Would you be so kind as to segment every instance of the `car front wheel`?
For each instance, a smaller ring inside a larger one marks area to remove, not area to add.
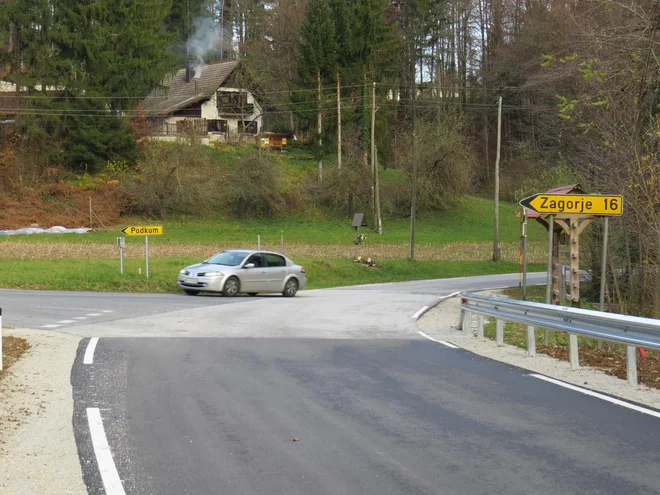
[[[286,297],[293,297],[297,293],[299,285],[298,284],[297,280],[292,278],[287,281],[285,287],[283,291],[283,295]]]
[[[222,293],[225,297],[233,297],[237,295],[240,287],[238,279],[232,277],[226,281],[223,288]]]

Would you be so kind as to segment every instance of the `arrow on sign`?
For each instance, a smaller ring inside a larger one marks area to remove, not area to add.
[[[163,226],[130,226],[123,229],[122,232],[123,233],[130,236],[143,236],[158,235],[162,235],[163,231]]]
[[[586,195],[560,194],[546,194],[540,193],[524,199],[519,202],[520,205],[541,214],[560,214],[558,213],[591,215],[604,216],[617,216],[622,215],[622,208],[623,200],[622,196]]]

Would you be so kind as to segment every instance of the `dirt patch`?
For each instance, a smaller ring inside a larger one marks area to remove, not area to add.
[[[0,259],[84,259],[117,258],[117,249],[114,243],[84,242],[80,243],[54,242],[42,243],[8,240],[2,243]],[[409,246],[400,244],[388,244],[378,245],[356,251],[355,246],[343,245],[321,245],[289,243],[285,245],[285,254],[294,258],[356,258],[359,253],[365,258],[371,257],[377,261],[385,259],[405,259],[409,254]],[[482,261],[492,256],[492,243],[452,243],[441,246],[433,245],[420,245],[415,248],[416,258],[420,260],[445,261]],[[205,258],[221,250],[237,248],[235,244],[215,244],[211,245],[193,244],[167,244],[161,245],[154,243],[149,246],[150,254],[155,257],[196,257]],[[518,243],[501,243],[501,256],[504,261],[517,262],[519,255]],[[128,258],[140,258],[144,256],[144,244],[133,243],[126,246],[124,256]],[[545,257],[544,249],[536,245],[530,251],[530,262],[543,262]],[[263,249],[279,251],[280,245],[262,244]]]
[[[93,211],[92,226],[96,227],[112,225],[119,222],[120,214],[125,204],[125,193],[114,184],[103,183],[95,185],[86,190],[81,189],[73,185],[61,184],[46,184],[34,189],[25,187],[13,196],[0,194],[0,230],[22,228],[37,224],[44,227],[49,227],[57,225],[73,228],[90,225],[89,203],[91,198]]]
[[[623,379],[627,379],[626,356],[603,349],[593,349],[582,346],[579,350],[579,361],[581,365],[597,368],[613,376]],[[639,382],[647,386],[660,389],[660,359],[656,356],[648,356],[643,358],[638,355],[637,364],[637,369]],[[544,346],[537,349],[537,352],[542,353],[563,361],[569,361],[569,355],[568,348],[557,346]]]
[[[2,348],[3,370],[0,370],[0,378],[2,378],[9,368],[31,347],[28,341],[25,339],[13,336],[2,336]]]

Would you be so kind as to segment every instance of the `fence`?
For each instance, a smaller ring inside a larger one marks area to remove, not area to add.
[[[529,355],[533,357],[536,353],[535,327],[539,327],[567,332],[569,336],[569,359],[572,370],[579,367],[577,335],[626,345],[627,369],[627,376],[629,385],[637,385],[636,347],[660,349],[660,320],[544,304],[485,296],[469,293],[462,293],[460,326],[463,331],[470,329],[472,313],[478,315],[477,330],[477,337],[483,338],[484,316],[494,317],[496,321],[496,342],[501,346],[504,342],[504,322],[508,321],[527,324],[527,345]]]

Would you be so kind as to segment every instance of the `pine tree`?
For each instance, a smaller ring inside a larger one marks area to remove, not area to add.
[[[324,81],[332,80],[335,75],[338,57],[333,16],[328,0],[309,0],[305,19],[300,29],[301,41],[298,46],[297,55],[298,68],[305,81],[316,83],[317,91],[317,127],[319,154],[319,181],[323,180],[322,141],[322,86]]]

